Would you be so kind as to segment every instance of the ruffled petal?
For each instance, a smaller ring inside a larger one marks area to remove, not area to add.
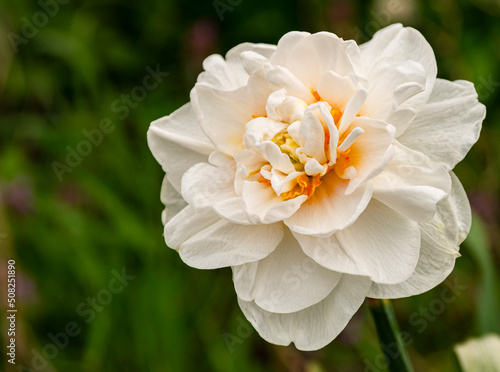
[[[235,169],[234,161],[228,160],[224,166],[216,166],[205,163],[199,163],[190,168],[184,175],[182,179],[182,195],[187,202],[196,209],[214,206],[217,203],[226,199],[235,197],[237,196],[234,189]]]
[[[201,84],[196,84],[192,90],[190,96],[194,111],[203,130],[218,150],[230,156],[242,150],[243,146],[242,139],[246,129],[245,124],[251,120],[255,116],[265,116],[265,102],[258,102],[245,86],[232,91],[226,91],[220,90]]]
[[[303,118],[300,129],[300,134],[304,140],[303,152],[309,156],[316,159],[319,163],[324,164],[327,160],[324,144],[325,142],[325,131],[323,125],[316,115],[315,108],[311,105],[306,111]]]
[[[266,79],[277,88],[285,88],[288,95],[298,98],[309,104],[315,103],[315,99],[310,90],[292,73],[287,69],[281,66],[274,66],[267,71],[266,75]]]
[[[339,126],[339,132],[343,133],[346,129],[353,121],[360,111],[363,106],[368,94],[366,90],[362,87],[358,87],[358,88],[348,102],[345,108],[344,114],[342,115]]]
[[[437,79],[434,89],[427,103],[417,115],[408,128],[397,140],[408,147],[426,154],[432,160],[444,166],[449,170],[453,169],[455,165],[463,159],[472,146],[478,140],[482,122],[486,114],[486,109],[484,105],[478,102],[476,92],[472,83],[461,81],[452,82],[445,80]]]
[[[297,211],[307,198],[304,194],[285,201],[280,197],[277,196],[271,185],[258,182],[244,181],[242,196],[244,210],[250,221],[255,224],[267,224],[281,221],[291,216]]]
[[[342,169],[346,169],[352,166],[356,169],[356,173],[354,177],[349,177],[350,181],[346,193],[350,193],[382,172],[389,164],[392,159],[394,152],[393,146],[395,131],[393,126],[381,121],[364,117],[357,117],[351,122],[350,129],[360,128],[364,131],[349,148],[349,152],[344,162],[337,162],[334,169],[341,177]],[[347,133],[351,132],[348,129]]]
[[[409,277],[413,272],[418,261],[420,244],[420,231],[417,223],[395,212],[376,200],[372,200],[366,209],[351,226],[327,238],[317,238],[305,235],[295,234],[304,252],[318,263],[328,269],[348,274],[367,276],[375,282],[380,283],[400,283]]]
[[[162,223],[165,224],[173,217],[183,209],[187,206],[187,203],[182,197],[175,189],[172,184],[168,181],[167,176],[165,176],[162,183],[161,190],[160,198],[165,207],[162,213]]]
[[[261,155],[275,168],[280,171],[286,173],[290,173],[296,171],[291,161],[289,156],[281,151],[277,144],[271,141],[264,141],[256,144],[256,148]]]
[[[409,60],[405,61],[394,60],[390,58],[383,58],[373,65],[368,75],[369,86],[367,98],[363,110],[363,114],[373,118],[383,120],[394,125],[400,134],[407,128],[409,121],[404,121],[400,119],[411,119],[413,116],[402,117],[396,114],[398,111],[410,108],[418,111],[424,102],[421,99],[416,101],[417,105],[410,99],[425,90],[426,78],[426,72],[421,64],[417,62]]]
[[[373,179],[374,189],[373,197],[390,207],[399,213],[418,222],[430,221],[436,212],[437,203],[449,194],[451,186],[451,178],[445,168],[431,161],[428,157],[421,153],[397,144],[395,148],[395,155],[390,164],[380,175]]]
[[[358,90],[363,87],[366,79],[355,75],[341,76],[333,71],[326,71],[322,76],[318,84],[317,90],[320,97],[330,104],[332,107],[344,112],[347,105],[351,98],[356,92]]]
[[[209,85],[218,89],[227,90],[234,90],[244,85],[248,79],[248,74],[240,69],[233,71],[229,67],[225,59],[221,55],[215,54],[207,57],[203,62],[203,69],[205,70],[198,75],[197,82]]]
[[[278,43],[277,49],[271,58],[272,65],[280,65],[285,67],[289,70],[307,86],[316,89],[321,77],[325,71],[331,70],[342,76],[356,73],[356,67],[359,63],[360,53],[357,45],[353,40],[345,41],[333,34],[326,32],[320,32],[312,35],[305,33],[292,32],[283,36]]]
[[[471,214],[469,202],[460,182],[452,172],[452,188],[449,197],[438,204],[437,213],[431,221],[420,225],[421,233],[421,248],[419,260],[413,274],[404,282],[397,284],[381,284],[373,283],[368,296],[375,298],[397,298],[415,295],[428,291],[444,281],[453,269],[455,261],[459,254],[459,246],[468,234],[471,223]]]
[[[269,342],[280,345],[289,345],[292,341],[299,350],[317,350],[327,345],[342,331],[363,302],[371,283],[368,278],[343,275],[339,283],[325,299],[317,304],[300,311],[288,314],[282,314],[267,312],[253,302],[238,298],[238,302],[243,313],[258,332],[260,336]]]
[[[168,222],[165,227],[165,236],[167,244],[172,248],[177,249],[183,261],[190,266],[201,269],[213,269],[223,267],[239,265],[263,259],[275,249],[283,238],[283,226],[279,224],[253,226],[234,224],[222,219],[214,212],[208,209],[196,212],[193,207],[188,206]]]
[[[198,211],[188,205],[171,219],[164,227],[164,235],[166,243],[170,248],[178,250],[181,244],[194,235],[220,220],[220,217],[213,211],[209,209],[206,209]]]
[[[215,149],[201,129],[195,116],[190,103],[183,106],[170,115],[159,119],[151,123],[147,136],[150,149],[156,159],[166,173],[168,180],[172,185],[179,194],[181,190],[181,180],[183,173],[194,164],[201,162],[206,162],[211,152]]]
[[[425,89],[408,100],[408,105],[419,107],[426,102],[432,91],[436,79],[437,71],[437,66],[434,54],[432,48],[419,31],[409,27],[404,27],[400,24],[395,24],[382,29],[374,34],[373,38],[360,46],[361,54],[364,65],[364,70],[366,75],[373,70],[375,65],[381,60],[386,58],[403,63],[406,61],[413,61],[418,63],[424,68],[426,77],[425,84]]]
[[[276,49],[275,45],[261,44],[243,43],[231,49],[226,55],[226,59],[219,55],[212,55],[206,58],[203,63],[204,72],[199,75],[197,82],[205,84],[217,89],[231,91],[243,86],[248,82],[249,74],[244,67],[241,58],[241,54],[251,52],[257,54],[265,58],[269,58]]]
[[[298,243],[287,228],[284,237],[272,254],[260,261],[233,267],[233,278],[238,297],[247,301],[253,301],[264,310],[275,313],[290,313],[298,311],[315,304],[324,299],[337,285],[342,275],[324,268],[319,265],[303,253]]]
[[[229,221],[234,223],[241,224],[252,225],[260,221],[251,220],[246,212],[244,208],[243,200],[241,196],[236,196],[238,197],[229,198],[219,202],[213,206],[214,211],[221,217]]]
[[[287,52],[293,48],[298,44],[311,35],[311,34],[307,32],[296,31],[292,31],[282,36],[278,42],[277,48],[271,57],[271,63],[275,65],[285,65],[285,64],[289,57]]]

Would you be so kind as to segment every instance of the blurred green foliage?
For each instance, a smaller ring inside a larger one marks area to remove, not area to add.
[[[421,296],[394,301],[401,328],[409,334],[409,352],[417,371],[449,371],[453,367],[452,346],[470,336],[498,330],[499,231],[500,107],[500,4],[495,0],[421,1],[412,0],[362,1],[291,1],[235,0],[206,1],[154,0],[126,3],[114,0],[0,1],[0,185],[2,193],[0,260],[15,259],[18,276],[18,311],[17,362],[33,369],[33,356],[48,350],[49,336],[63,332],[68,322],[76,322],[81,330],[42,370],[51,371],[339,371],[384,370],[373,323],[364,305],[337,340],[318,352],[306,353],[265,343],[250,327],[237,306],[230,270],[202,271],[189,268],[163,243],[159,194],[163,172],[150,153],[145,140],[149,122],[173,111],[189,100],[189,92],[202,68],[202,60],[211,53],[223,53],[244,41],[275,43],[289,30],[332,31],[348,40],[367,41],[377,29],[398,21],[420,30],[436,51],[440,78],[472,80],[488,110],[481,139],[456,170],[471,198],[477,222],[448,281]],[[103,119],[109,119],[113,129],[85,156],[57,176],[53,163],[67,164],[68,151],[75,150]],[[115,271],[123,270],[135,277],[87,322],[80,309],[92,309],[86,302],[106,289]],[[140,100],[126,99],[148,74],[147,67],[170,73]],[[456,300],[439,305],[444,288],[455,287]],[[2,351],[0,364],[8,366]]]

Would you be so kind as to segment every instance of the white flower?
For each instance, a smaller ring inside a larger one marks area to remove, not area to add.
[[[203,270],[231,266],[238,300],[243,312],[264,339],[276,344],[286,345],[293,341],[300,350],[311,350],[323,347],[336,337],[366,298],[398,298],[422,293],[442,282],[452,270],[460,245],[470,229],[470,207],[462,186],[451,171],[477,140],[485,113],[471,82],[438,80],[436,62],[431,47],[417,30],[394,25],[377,32],[371,41],[359,46],[353,41],[345,41],[330,33],[291,32],[282,37],[277,46],[245,43],[230,50],[224,59],[218,55],[209,56],[203,63],[204,70],[191,92],[191,101],[172,114],[153,122],[148,133],[149,146],[166,173],[160,197],[167,208],[163,215],[166,243],[189,265]]]

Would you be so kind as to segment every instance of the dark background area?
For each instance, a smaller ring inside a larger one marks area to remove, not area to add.
[[[189,100],[189,93],[208,54],[223,54],[241,42],[275,43],[290,30],[329,31],[360,43],[369,40],[375,31],[396,21],[417,28],[433,47],[438,63],[438,76],[449,80],[464,79],[473,81],[487,110],[481,138],[456,171],[468,193],[474,212],[473,230],[464,245],[454,271],[443,284],[420,296],[393,301],[399,322],[407,338],[410,356],[417,371],[453,371],[453,345],[473,336],[500,331],[498,286],[500,269],[499,224],[500,155],[498,145],[500,138],[500,3],[494,0],[424,1],[411,0],[363,1],[303,1],[224,0],[216,1],[145,0],[128,4],[114,0],[72,0],[12,1],[0,0],[0,296],[2,309],[6,306],[6,269],[9,258],[16,261],[17,279],[16,368],[11,371],[31,370],[88,372],[101,371],[340,371],[385,370],[372,319],[365,304],[338,338],[319,352],[303,353],[291,347],[278,347],[264,342],[248,323],[238,308],[229,269],[210,271],[195,270],[185,265],[174,251],[166,248],[162,235],[160,189],[163,172],[147,148],[146,133],[150,122],[175,110]],[[144,88],[144,78],[153,71],[159,71],[156,88]],[[2,311],[0,336],[5,342],[7,323]],[[3,348],[0,365],[9,368]],[[115,279],[124,273],[129,277],[118,285]]]

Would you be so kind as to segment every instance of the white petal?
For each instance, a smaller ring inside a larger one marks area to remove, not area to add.
[[[298,98],[309,104],[313,104],[316,100],[309,89],[294,75],[287,69],[281,66],[274,66],[267,71],[266,76],[267,80],[278,88],[285,88],[288,95]]]
[[[247,42],[238,45],[229,50],[226,55],[226,59],[229,65],[234,69],[242,65],[241,60],[244,53],[249,51],[255,53],[259,54],[269,60],[273,54],[277,50],[275,45],[259,43],[247,43]]]
[[[291,313],[304,309],[321,301],[333,290],[338,283],[342,275],[319,266],[316,262],[303,253],[298,243],[286,228],[285,234],[283,239],[274,252],[264,259],[240,266],[233,267],[233,278],[238,297],[248,301],[254,300],[256,304],[266,311],[277,313]]]
[[[305,142],[305,141],[303,137],[300,133],[301,127],[301,120],[303,116],[303,111],[302,113],[302,117],[296,121],[293,122],[288,126],[287,131],[288,133],[296,143],[300,146],[304,146]]]
[[[472,146],[478,140],[481,125],[486,113],[485,106],[478,102],[476,91],[471,83],[460,81],[453,82],[437,79],[434,89],[427,104],[417,115],[409,127],[398,139],[404,145],[425,154],[432,160],[445,166],[447,170],[451,170],[457,163],[463,159]]]
[[[261,155],[255,152],[250,150],[245,149],[238,153],[233,156],[238,165],[242,167],[241,170],[243,173],[242,175],[247,178],[250,176],[250,173],[260,170],[267,162]]]
[[[192,207],[188,205],[171,219],[164,227],[164,235],[166,243],[170,248],[177,250],[181,244],[191,237],[204,229],[220,220],[220,218],[216,213],[209,209],[205,209],[200,211],[197,211]]]
[[[269,185],[256,182],[245,181],[242,194],[244,209],[250,221],[256,224],[267,224],[281,221],[292,215],[297,211],[307,198],[304,194],[283,202],[282,197],[278,197],[272,187]]]
[[[287,226],[294,232],[315,236],[329,236],[337,231],[345,228],[353,223],[363,211],[366,207],[372,196],[372,186],[370,182],[359,188],[349,195],[345,194],[348,182],[337,177],[333,171],[331,171],[321,178],[323,184],[320,184],[312,195],[300,208],[295,214],[284,221]]]
[[[449,198],[439,203],[437,213],[438,218],[426,224],[421,225],[422,232],[427,235],[438,244],[442,245],[447,242],[448,251],[455,254],[458,252],[459,246],[465,239],[470,231],[471,223],[471,213],[470,204],[464,189],[460,182],[453,172],[449,172],[452,179],[452,187]]]
[[[272,119],[277,121],[281,121],[281,119],[277,112],[277,108],[283,103],[286,98],[286,93],[285,89],[281,89],[276,91],[275,91],[269,95],[269,96],[266,103],[266,110],[267,118]]]
[[[205,71],[198,76],[198,82],[208,85],[218,89],[229,91],[236,89],[243,86],[247,83],[249,75],[245,70],[241,60],[241,54],[249,51],[262,56],[265,58],[269,58],[277,47],[273,45],[261,44],[243,43],[231,49],[226,55],[226,61],[221,55],[212,55],[206,58],[203,63],[203,67]]]
[[[357,188],[381,173],[389,164],[394,154],[394,150],[393,146],[395,131],[394,127],[383,122],[365,117],[357,117],[352,122],[350,128],[354,128],[358,127],[365,131],[350,147],[348,166],[353,166],[356,170],[356,176],[350,180],[346,193],[350,193]],[[344,164],[337,162],[334,169],[341,177],[340,170]]]
[[[245,86],[232,91],[224,91],[213,88],[197,83],[190,93],[192,105],[201,126],[208,137],[218,150],[228,155],[233,155],[243,149],[242,139],[246,129],[245,125],[248,121],[252,120],[252,116],[265,116],[265,102],[259,102],[255,100],[252,94],[250,94]]]
[[[284,36],[279,42],[276,51],[271,58],[272,65],[280,65],[285,67],[301,80],[304,84],[316,90],[319,81],[324,72],[329,70],[334,71],[342,76],[355,73],[355,65],[359,64],[360,53],[357,44],[353,41],[345,41],[333,34],[326,32],[321,32],[311,35],[300,33],[291,33]]]
[[[203,62],[203,68],[205,71],[201,72],[198,76],[197,82],[203,83],[224,90],[233,90],[244,85],[249,76],[242,71],[233,71],[228,67],[227,63],[221,55],[215,54],[207,57]]]
[[[436,212],[436,204],[449,193],[451,186],[451,178],[444,167],[437,165],[422,153],[408,149],[400,144],[397,144],[394,158],[386,169],[378,176],[373,179],[374,189],[373,197],[395,210],[399,213],[418,222],[430,221]]]
[[[367,91],[359,86],[358,89],[351,98],[345,107],[345,111],[341,118],[339,128],[339,133],[343,133],[346,129],[352,122],[355,117],[356,117],[363,106],[365,101],[367,97]]]
[[[393,116],[397,110],[408,108],[419,109],[426,102],[420,99],[413,102],[410,99],[425,90],[426,78],[426,72],[421,64],[417,62],[409,60],[406,61],[394,60],[388,57],[380,60],[372,66],[368,76],[369,82],[368,96],[363,109],[365,115],[378,119],[387,121],[389,117],[402,120],[398,117]],[[398,129],[398,133],[402,133],[407,126],[407,122],[396,121],[390,122]]]
[[[343,141],[338,147],[338,151],[343,152],[349,149],[349,148],[356,140],[356,139],[364,133],[364,129],[357,127],[355,127],[347,136]]]
[[[270,164],[265,164],[260,170],[260,174],[263,178],[267,180],[271,180],[273,176],[273,169]],[[261,179],[259,178],[257,181],[258,181]]]
[[[341,332],[364,301],[371,282],[368,278],[343,275],[339,283],[326,299],[310,307],[295,313],[287,314],[280,314],[268,312],[262,309],[253,302],[248,302],[239,298],[238,302],[244,314],[262,337],[269,342],[280,345],[289,345],[292,341],[299,350],[317,350],[327,345]]]
[[[369,72],[378,61],[385,58],[400,61],[414,61],[422,65],[425,71],[426,80],[425,85],[425,90],[411,99],[412,105],[419,105],[426,102],[433,88],[437,73],[437,67],[435,57],[432,48],[422,35],[421,33],[414,29],[408,27],[404,28],[399,24],[395,24],[390,26],[386,27],[374,34],[373,39],[360,46],[362,58],[365,66],[365,72]]]
[[[193,267],[201,269],[211,269],[239,265],[260,260],[269,255],[277,247],[283,236],[283,226],[280,224],[275,224],[256,226],[243,225],[231,223],[225,220],[219,219],[218,221],[198,232],[182,243],[178,248],[180,256],[185,263]]]
[[[251,96],[252,101],[256,102],[256,106],[260,106],[265,107],[267,101],[269,97],[276,89],[267,81],[266,76],[266,72],[270,66],[266,65],[252,73],[249,78],[247,84],[248,91]],[[259,110],[259,114],[255,113],[254,115],[262,115]]]
[[[262,68],[270,64],[269,59],[258,53],[251,51],[245,51],[240,54],[241,61],[244,68],[246,72],[250,75]]]
[[[170,115],[152,122],[148,132],[148,144],[157,161],[161,164],[163,169],[167,174],[168,179],[178,193],[180,193],[181,187],[181,178],[185,171],[194,164],[201,162],[206,162],[210,153],[215,149],[201,129],[189,103],[183,106]]]
[[[162,213],[162,223],[165,224],[173,217],[188,205],[182,197],[175,189],[172,185],[168,180],[167,176],[165,176],[162,183],[161,190],[160,198],[165,207]]]
[[[416,108],[417,105],[413,105],[406,104],[401,106],[394,110],[389,110],[391,111],[385,121],[392,124],[392,123],[397,127],[396,132],[396,136],[398,136],[406,130],[410,126],[412,121],[415,117],[422,106]],[[415,106],[411,108],[410,106]]]
[[[324,167],[314,158],[310,158],[312,159],[308,159],[304,167],[304,169],[307,175],[314,175],[320,173],[324,171]]]
[[[420,244],[420,231],[417,223],[397,213],[376,200],[372,200],[366,209],[351,226],[327,238],[316,238],[303,235],[295,234],[305,253],[326,268],[344,273],[371,277],[374,282],[391,284],[402,282],[412,274],[418,261]]]
[[[375,298],[397,298],[415,295],[428,291],[445,280],[452,270],[456,259],[459,255],[459,245],[464,240],[470,229],[471,219],[470,206],[465,192],[456,176],[452,173],[453,186],[449,198],[440,202],[437,209],[437,213],[431,221],[420,225],[421,233],[421,250],[419,260],[413,274],[404,282],[391,285],[373,283],[368,296]]]
[[[332,166],[336,163],[337,151],[335,144],[338,144],[339,138],[339,132],[337,127],[335,124],[332,116],[328,117],[324,112],[326,108],[322,105],[320,108],[326,121],[330,137],[329,138],[329,159],[328,166]]]
[[[288,59],[288,55],[287,51],[291,50],[295,45],[299,43],[303,40],[311,35],[311,34],[307,32],[291,31],[281,37],[278,43],[276,50],[270,58],[273,65],[284,65]]]
[[[255,225],[255,223],[249,219],[248,214],[245,212],[242,197],[238,195],[237,197],[229,198],[219,202],[213,206],[214,211],[222,218],[230,222],[247,225]]]
[[[287,192],[291,190],[297,183],[297,177],[304,175],[304,172],[291,172],[290,174],[286,174],[275,170],[277,169],[272,169],[271,176],[271,185],[273,188],[277,195],[281,195],[283,192]],[[321,170],[323,169],[321,166]]]
[[[344,112],[349,100],[362,85],[360,84],[365,81],[362,77],[354,75],[342,76],[333,71],[326,71],[321,78],[318,84],[318,94],[334,108]]]
[[[312,104],[306,111],[303,118],[300,129],[300,134],[304,139],[303,151],[309,156],[315,158],[318,162],[322,164],[326,162],[325,145],[325,131],[323,125],[316,115],[316,114]]]
[[[264,141],[256,145],[256,148],[263,157],[268,160],[271,165],[275,168],[287,174],[296,171],[288,155],[282,152],[276,143],[269,141]]]
[[[303,115],[307,105],[304,101],[298,98],[288,96],[283,102],[276,110],[279,116],[283,122],[292,123],[298,120],[302,120]],[[288,128],[289,134],[293,136]],[[298,143],[296,139],[297,144]]]
[[[223,200],[237,196],[234,189],[235,166],[229,163],[225,168],[221,166],[217,167],[206,163],[199,163],[190,168],[184,175],[182,181],[182,195],[187,202],[196,209],[210,207]]]
[[[258,117],[253,119],[246,124],[246,131],[243,140],[245,147],[251,149],[256,150],[256,146],[259,142],[272,140],[275,135],[284,129],[286,129],[287,125],[278,121],[265,117]]]

